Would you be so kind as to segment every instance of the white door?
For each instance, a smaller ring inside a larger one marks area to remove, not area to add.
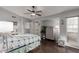
[[[46,30],[46,38],[49,39],[53,39],[51,40],[55,39],[53,37],[53,27],[47,27]]]

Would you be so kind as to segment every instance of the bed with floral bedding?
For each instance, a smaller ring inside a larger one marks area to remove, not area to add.
[[[40,36],[32,34],[16,35],[7,35],[9,34],[0,36],[0,53],[4,53],[2,52],[7,53],[25,53],[30,51],[35,48],[39,46],[40,44],[41,39]]]

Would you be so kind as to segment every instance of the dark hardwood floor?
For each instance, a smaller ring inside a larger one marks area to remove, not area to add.
[[[59,47],[56,43],[55,41],[49,40],[45,39],[47,40],[44,40],[42,41],[40,46],[29,52],[30,53],[79,53],[79,49],[77,49],[69,47]]]

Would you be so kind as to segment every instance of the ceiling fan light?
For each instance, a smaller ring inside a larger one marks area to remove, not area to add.
[[[30,15],[34,16],[37,14],[33,13]]]

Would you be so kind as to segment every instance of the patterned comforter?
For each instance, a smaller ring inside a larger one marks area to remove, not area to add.
[[[22,46],[27,45],[28,45],[34,42],[42,40],[40,38],[40,36],[32,34],[25,34],[23,35],[11,35],[1,36],[0,39],[0,52],[7,52]]]

